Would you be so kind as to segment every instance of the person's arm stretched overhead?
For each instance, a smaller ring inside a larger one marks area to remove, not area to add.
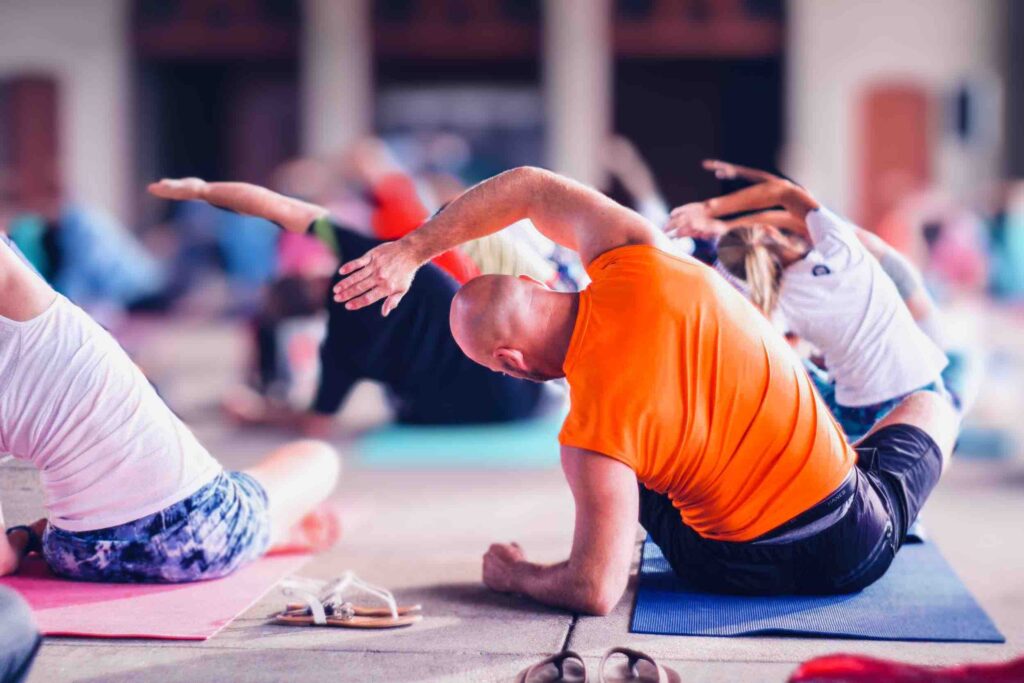
[[[542,565],[527,561],[517,544],[493,544],[484,557],[483,580],[492,590],[521,593],[546,604],[597,615],[608,614],[619,601],[627,585],[636,540],[638,500],[637,482],[634,472],[622,463],[597,453],[563,446],[562,465],[577,505],[573,545],[569,559],[553,565]]]
[[[383,315],[395,308],[408,288],[417,269],[435,256],[468,241],[495,233],[521,219],[530,219],[540,232],[560,245],[577,251],[585,264],[605,252],[618,247],[635,244],[668,246],[666,238],[652,225],[637,214],[583,184],[540,168],[520,167],[495,176],[469,189],[420,227],[399,240],[378,247],[341,267],[340,274],[347,276],[335,286],[335,299],[353,311],[384,299]]]
[[[809,212],[819,208],[819,204],[809,192],[788,180],[763,171],[709,159],[702,165],[721,179],[741,178],[757,184],[729,194],[677,207],[671,213],[665,232],[673,236],[689,236],[714,240],[732,227],[762,223],[791,230],[803,237],[811,239],[805,220]],[[721,217],[740,213],[749,214],[732,220],[721,220]]]
[[[217,207],[245,215],[263,218],[275,223],[288,232],[305,233],[312,222],[325,216],[330,212],[323,207],[276,193],[263,187],[241,182],[207,182],[198,178],[164,179],[148,186],[149,193],[164,199],[184,201],[189,200],[201,200]]]
[[[699,233],[706,237],[717,237],[732,228],[760,223],[786,229],[805,237],[811,237],[806,218],[808,213],[819,206],[809,193],[791,182],[767,172],[718,161],[704,161],[704,167],[721,179],[741,178],[758,184],[725,196],[682,206],[673,211],[668,231],[673,234]],[[857,226],[853,226],[857,238],[867,251],[877,260],[888,277],[892,280],[913,317],[933,340],[941,344],[941,334],[938,307],[925,288],[919,272],[903,255],[877,235]],[[720,220],[719,216],[748,211],[756,211],[734,219]],[[784,208],[765,208],[773,205],[779,205]]]

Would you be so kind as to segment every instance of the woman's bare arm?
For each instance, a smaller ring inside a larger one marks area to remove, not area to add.
[[[328,211],[323,207],[297,199],[285,196],[259,186],[240,182],[207,182],[198,178],[164,179],[149,186],[148,191],[159,198],[174,200],[201,200],[217,207],[233,211],[241,214],[263,218],[275,223],[289,232],[304,233],[312,222],[327,215]]]
[[[691,236],[705,238],[715,238],[732,227],[757,223],[765,223],[789,229],[806,238],[810,238],[805,221],[807,214],[821,205],[806,190],[787,180],[766,172],[715,160],[704,161],[704,168],[713,172],[720,179],[742,178],[758,183],[730,194],[681,206],[672,211],[666,231],[679,236]],[[752,212],[757,213],[728,221],[719,220],[724,216]]]

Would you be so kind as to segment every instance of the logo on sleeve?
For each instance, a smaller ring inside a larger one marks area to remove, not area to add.
[[[831,271],[827,265],[822,264],[818,264],[813,267],[812,271],[812,275],[816,277],[819,276],[823,276],[831,274]]]

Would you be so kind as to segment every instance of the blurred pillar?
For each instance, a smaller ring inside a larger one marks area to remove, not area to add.
[[[611,40],[611,0],[544,0],[543,59],[546,118],[546,162],[550,168],[585,183],[601,186],[604,176],[600,156],[602,146],[611,129],[613,54]]]
[[[307,155],[322,155],[336,152],[372,130],[373,94],[371,13],[369,0],[305,0],[302,79],[303,126],[302,133],[302,150]]]

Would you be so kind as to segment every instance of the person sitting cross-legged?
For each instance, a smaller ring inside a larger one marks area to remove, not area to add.
[[[334,544],[341,530],[336,509],[324,503],[337,483],[341,464],[333,447],[310,439],[286,444],[243,472],[225,471],[160,397],[117,342],[78,307],[49,287],[7,240],[0,240],[0,452],[30,463],[39,470],[47,518],[27,527],[17,527],[0,537],[0,575],[15,573],[27,552],[38,551],[57,575],[72,579],[119,582],[184,582],[223,577],[273,548],[318,549]]]

